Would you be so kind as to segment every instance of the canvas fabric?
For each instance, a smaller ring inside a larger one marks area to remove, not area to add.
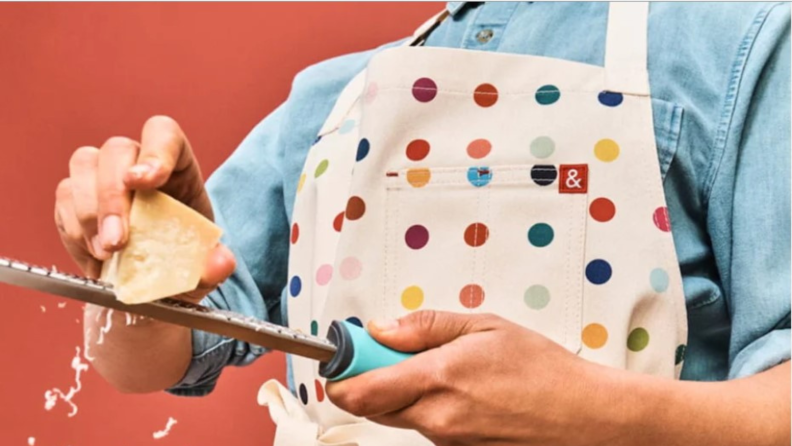
[[[288,311],[289,327],[323,336],[332,320],[347,320],[361,324],[373,318],[395,318],[427,308],[469,314],[493,313],[538,332],[585,359],[613,367],[670,378],[679,377],[687,334],[683,288],[668,218],[656,150],[646,62],[647,3],[611,3],[605,67],[549,58],[455,49],[406,46],[388,49],[374,56],[365,71],[345,88],[307,157],[297,189],[291,236]],[[274,380],[265,384],[258,395],[278,425],[275,445],[431,445],[417,432],[383,427],[341,411],[326,398],[316,361],[291,357],[296,396]],[[433,18],[416,32],[417,37],[435,22]]]

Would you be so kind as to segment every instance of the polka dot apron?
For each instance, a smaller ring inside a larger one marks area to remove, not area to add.
[[[366,70],[345,88],[309,153],[299,181],[292,225],[288,291],[288,325],[315,335],[324,335],[331,321],[339,319],[361,324],[375,317],[400,317],[417,310],[432,309],[471,314],[494,313],[538,332],[584,358],[605,365],[672,378],[679,376],[686,337],[686,318],[682,285],[664,198],[655,143],[646,61],[647,4],[629,2],[610,5],[605,67],[549,58],[415,45],[444,14],[428,22],[417,32],[413,45],[385,50],[373,57]],[[291,357],[296,396],[273,380],[265,384],[258,395],[278,425],[275,445],[429,445],[429,441],[414,431],[387,428],[344,413],[327,399],[316,361]]]

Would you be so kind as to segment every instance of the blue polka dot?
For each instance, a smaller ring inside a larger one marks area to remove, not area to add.
[[[356,161],[360,161],[364,159],[368,155],[370,147],[369,141],[365,138],[362,138],[359,143],[356,157]]]
[[[289,285],[291,297],[296,297],[300,294],[302,286],[301,279],[297,276],[293,276],[290,282],[290,287]]]
[[[346,321],[350,323],[358,326],[362,328],[363,326],[362,321],[358,318],[353,316],[347,318]]]
[[[299,395],[301,400],[303,404],[307,405],[308,403],[308,393],[305,384],[300,384],[299,389]]]
[[[472,167],[468,169],[467,176],[468,181],[475,187],[481,187],[487,185],[491,180],[493,175],[492,170],[485,166],[479,167]]]
[[[313,145],[316,145],[322,138],[321,136],[317,136],[313,143]]]
[[[612,270],[610,265],[607,261],[600,259],[595,259],[588,263],[585,271],[586,277],[592,284],[599,285],[603,284],[609,281],[612,275]]]
[[[655,292],[661,293],[667,290],[669,283],[669,277],[667,273],[663,268],[657,268],[652,270],[650,274],[650,283]]]
[[[552,227],[545,223],[537,223],[530,228],[528,232],[528,237],[529,241],[533,246],[540,247],[548,246],[553,240],[554,236],[554,231]]]
[[[603,105],[611,107],[615,107],[621,104],[623,100],[623,96],[621,93],[605,91],[602,91],[598,96],[599,102]]]
[[[355,121],[351,119],[347,119],[349,120],[344,121],[340,127],[339,128],[339,133],[341,134],[345,134],[350,132],[355,126]]]

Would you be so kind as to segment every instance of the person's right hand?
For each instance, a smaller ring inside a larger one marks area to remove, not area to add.
[[[124,247],[128,239],[129,215],[133,191],[137,190],[158,189],[191,207],[209,219],[213,219],[212,210],[199,167],[187,139],[179,126],[172,118],[156,116],[147,120],[143,127],[140,142],[126,137],[111,137],[99,148],[88,146],[78,148],[71,157],[69,165],[69,177],[60,182],[56,191],[55,219],[61,239],[67,250],[86,276],[96,278],[100,275],[102,261],[107,260],[112,253]],[[209,257],[198,290],[179,297],[196,302],[230,275],[235,267],[235,259],[230,250],[219,244]]]

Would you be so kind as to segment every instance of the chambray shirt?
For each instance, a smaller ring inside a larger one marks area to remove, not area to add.
[[[655,3],[650,6],[648,33],[648,61],[658,155],[688,309],[689,339],[682,377],[689,380],[726,380],[757,373],[790,359],[790,5],[774,3]],[[205,299],[205,304],[281,324],[285,323],[289,228],[298,180],[308,150],[345,84],[365,67],[372,55],[398,41],[370,51],[338,57],[307,68],[295,78],[289,98],[259,124],[209,180],[207,185],[218,223],[225,230],[224,241],[237,255],[238,267],[233,276]],[[604,3],[505,2],[483,3],[451,2],[447,7],[453,15],[432,33],[425,45],[553,57],[597,65],[603,65],[608,5]],[[258,346],[197,331],[193,332],[193,360],[183,380],[169,392],[185,395],[202,395],[211,391],[225,366],[248,364],[266,352]]]

